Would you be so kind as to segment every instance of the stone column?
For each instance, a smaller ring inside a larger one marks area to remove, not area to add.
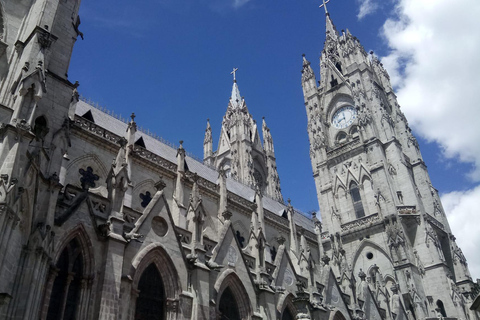
[[[71,272],[69,272],[67,278],[66,284],[63,291],[63,301],[62,299],[60,311],[61,319],[63,319],[63,317],[64,313],[69,290],[70,284],[74,279],[75,274]]]
[[[117,320],[120,316],[120,288],[123,263],[123,259],[126,242],[124,238],[118,234],[111,232],[108,238],[106,246],[106,254],[104,263],[104,267],[97,299],[99,307],[98,319],[107,320]],[[115,218],[111,217],[111,221]]]
[[[41,308],[40,320],[45,320],[47,315],[48,309],[50,302],[51,293],[52,293],[53,284],[55,280],[58,275],[59,270],[55,267],[51,267],[49,273],[46,283],[43,301]]]

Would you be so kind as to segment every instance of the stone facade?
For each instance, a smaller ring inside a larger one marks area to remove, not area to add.
[[[369,58],[357,40],[348,33],[339,37],[327,15],[327,42],[321,58],[322,80],[318,88],[309,62],[304,58],[302,81],[309,122],[312,160],[323,222],[300,213],[282,199],[271,132],[262,121],[263,144],[235,80],[215,153],[209,123],[205,132],[203,163],[188,156],[182,144],[175,148],[138,130],[134,114],[127,124],[79,99],[77,85],[68,81],[67,71],[75,39],[79,36],[78,0],[0,0],[0,275],[0,319],[398,319],[452,318],[477,320],[479,315],[469,309],[478,288],[471,280],[465,260],[450,231],[436,190],[431,186],[418,146],[396,101],[385,72],[377,60]],[[351,123],[343,125],[347,112],[355,116]],[[336,128],[329,124],[333,116]]]

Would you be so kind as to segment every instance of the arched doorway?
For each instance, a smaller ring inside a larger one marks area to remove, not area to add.
[[[138,286],[139,294],[136,302],[135,315],[134,320],[160,320],[165,319],[165,292],[163,282],[159,272],[155,264],[151,263],[144,271],[140,279]]]
[[[335,320],[346,320],[345,316],[340,311],[336,311],[333,315],[333,318],[331,315],[330,319]]]
[[[241,318],[238,310],[238,306],[236,302],[235,298],[231,290],[227,287],[223,292],[223,293],[220,300],[219,309],[219,319],[222,320],[241,320]]]
[[[291,312],[290,311],[288,307],[283,311],[282,318],[280,319],[285,320],[293,320],[295,319]]]
[[[251,305],[250,297],[254,295],[253,287],[250,287],[250,295],[244,285],[244,284],[233,270],[229,269],[221,273],[217,279],[214,287],[217,293],[215,301],[216,301],[216,319],[227,320],[227,319],[244,320],[250,319],[253,313]]]
[[[294,296],[291,293],[286,296],[283,296],[279,299],[277,308],[278,312],[277,319],[286,320],[292,320],[296,319],[297,311],[295,306],[293,303]]]
[[[78,306],[84,267],[82,254],[78,240],[75,238],[67,244],[63,250],[55,266],[57,274],[53,282],[46,319],[49,320],[68,319],[72,319],[76,318],[77,306]]]
[[[178,275],[177,268],[170,256],[160,243],[151,243],[137,253],[133,260],[130,272],[132,279],[130,299],[129,313],[134,320],[141,319],[154,320],[161,319],[177,319],[180,311],[179,304],[179,294],[182,290]]]

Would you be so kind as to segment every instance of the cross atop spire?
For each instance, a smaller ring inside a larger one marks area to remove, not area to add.
[[[325,13],[328,14],[327,8],[326,5],[330,0],[322,0],[323,3],[319,6],[319,8],[324,7]]]
[[[236,71],[238,71],[238,68],[233,68],[233,71],[230,73],[233,74],[233,81],[236,82]]]

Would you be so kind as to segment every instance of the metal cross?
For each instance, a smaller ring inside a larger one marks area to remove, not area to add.
[[[232,80],[236,81],[236,71],[238,71],[238,68],[233,68],[233,71],[230,73],[233,74],[233,78],[235,78]]]
[[[319,6],[319,8],[324,7],[326,15],[327,14],[328,14],[327,8],[326,5],[330,0],[322,0],[323,4]]]

